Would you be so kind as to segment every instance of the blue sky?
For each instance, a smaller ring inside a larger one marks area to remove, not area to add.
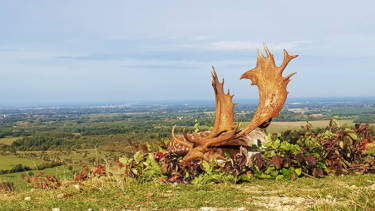
[[[139,100],[155,100],[214,99],[210,78],[211,65],[214,65],[220,78],[225,77],[225,86],[238,98],[257,98],[257,88],[250,86],[249,80],[239,80],[241,74],[254,67],[256,60],[256,49],[262,47],[262,43],[266,43],[275,57],[278,64],[282,62],[282,49],[286,48],[292,54],[301,55],[289,64],[284,74],[297,72],[288,88],[290,97],[322,97],[375,96],[375,24],[374,1],[319,0],[261,1],[232,1],[208,0],[204,1],[188,0],[138,1],[114,0],[110,1],[78,0],[50,1],[51,0],[15,1],[0,1],[0,105],[101,102],[125,102]]]

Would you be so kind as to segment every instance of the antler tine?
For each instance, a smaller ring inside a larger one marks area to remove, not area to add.
[[[191,143],[195,144],[199,144],[200,142],[196,140],[190,139],[187,134],[186,129],[185,127],[183,130],[183,135],[185,139],[186,140]]]
[[[271,59],[273,65],[276,66],[274,59],[273,54],[271,54],[267,46],[265,45],[267,44],[263,44],[264,46],[265,52],[266,50],[267,57]]]
[[[299,56],[298,55],[290,56],[286,50],[284,49],[283,48],[284,58],[283,62],[279,68],[280,74],[282,73],[290,61],[295,58]],[[287,76],[288,79],[288,77],[290,78],[291,76]]]
[[[257,49],[258,55],[258,60],[260,58],[264,58],[264,57],[260,49]]]
[[[284,78],[285,81],[289,81],[287,83],[291,82],[290,81],[290,78],[297,73],[295,72],[290,74]]]
[[[217,137],[213,138],[212,138],[205,140],[204,145],[202,147],[203,149],[207,149],[209,146],[218,145],[222,143],[223,142],[229,141],[236,133],[238,129],[239,125],[235,125],[235,126],[232,131],[225,133]]]
[[[175,135],[175,131],[176,125],[174,125],[172,129],[172,137],[177,143],[182,145],[191,149],[193,146],[193,144],[191,143],[186,142],[182,141],[177,137]]]
[[[212,64],[212,69],[211,73],[212,77],[213,77],[217,78],[217,74],[216,73],[215,68]]]

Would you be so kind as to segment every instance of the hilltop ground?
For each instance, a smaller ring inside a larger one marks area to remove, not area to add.
[[[168,209],[179,208],[184,209],[189,208],[200,209],[212,208],[239,209],[304,209],[309,208],[319,210],[375,209],[375,175],[350,175],[337,177],[329,176],[320,179],[304,177],[294,180],[252,179],[249,183],[237,184],[226,183],[201,185],[165,184],[157,180],[153,182],[141,183],[115,175],[109,177],[91,178],[83,182],[72,182],[82,168],[92,166],[92,162],[100,162],[105,164],[115,172],[119,171],[112,164],[114,158],[130,155],[134,152],[134,147],[142,147],[132,144],[145,142],[152,143],[162,141],[169,137],[171,127],[175,124],[191,131],[197,129],[206,130],[212,127],[212,112],[210,108],[192,107],[176,108],[172,111],[161,107],[144,109],[136,107],[126,113],[120,111],[94,110],[69,110],[21,111],[7,111],[0,119],[0,147],[2,151],[0,158],[0,170],[8,171],[16,168],[18,164],[31,168],[29,172],[3,173],[0,177],[1,182],[7,181],[10,185],[0,186],[0,210],[20,210],[31,209],[36,210],[58,208],[70,210],[105,209],[117,209],[162,208]],[[355,105],[350,109],[320,107],[308,109],[302,104],[303,110],[282,112],[280,119],[276,119],[266,131],[272,133],[288,130],[297,130],[306,125],[308,119],[313,127],[326,127],[329,121],[327,118],[337,114],[341,116],[340,125],[351,128],[355,121],[367,121],[375,112],[367,105],[360,109]],[[43,171],[45,175],[54,174],[63,185],[55,190],[33,189],[32,184],[24,181],[31,175],[35,175]],[[244,113],[240,111],[236,118],[240,121],[248,120],[251,113]],[[50,164],[62,163],[63,165],[49,168]],[[375,149],[370,150],[373,154]],[[293,121],[297,119],[304,121]],[[322,115],[312,115],[318,113]],[[23,174],[26,178],[22,179]]]

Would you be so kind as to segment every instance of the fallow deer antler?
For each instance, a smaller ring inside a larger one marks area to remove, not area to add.
[[[273,55],[269,51],[266,45],[264,45],[265,50],[267,54],[267,57],[264,57],[262,53],[258,49],[258,55],[256,67],[253,69],[248,71],[241,76],[241,79],[250,79],[253,85],[258,86],[259,92],[259,103],[256,112],[253,117],[249,124],[238,134],[235,136],[239,137],[249,133],[263,123],[273,117],[278,116],[286,100],[288,93],[286,89],[287,85],[290,81],[290,77],[297,73],[290,74],[284,78],[282,74],[287,65],[290,61],[299,55],[290,56],[284,48],[284,59],[282,65],[279,67],[276,66]]]
[[[232,102],[234,95],[230,95],[229,89],[226,95],[223,88],[224,84],[224,78],[222,82],[219,82],[215,69],[212,67],[213,69],[211,73],[213,79],[212,84],[215,93],[216,107],[216,113],[215,124],[212,132],[208,136],[197,139],[192,139],[197,134],[193,134],[189,137],[184,128],[183,134],[186,141],[194,144],[195,148],[192,148],[184,158],[184,161],[188,161],[197,159],[201,159],[209,156],[204,156],[210,146],[214,144],[219,144],[228,140],[235,135],[238,129],[238,125],[234,125],[234,107],[237,103]]]
[[[237,103],[233,103],[232,100],[234,96],[235,95],[230,95],[230,93],[229,88],[227,94],[225,94],[223,90],[224,80],[220,83],[217,76],[215,69],[212,66],[213,71],[211,73],[213,79],[212,81],[212,85],[214,89],[215,93],[216,107],[216,115],[214,127],[212,133],[211,132],[211,137],[217,136],[220,132],[232,130],[236,127],[234,124],[234,112],[233,110],[235,105],[239,104]]]
[[[230,95],[229,90],[227,94],[224,93],[223,88],[224,79],[222,83],[219,82],[214,67],[212,73],[213,80],[212,84],[215,91],[216,105],[216,116],[214,128],[212,132],[196,134],[187,134],[185,129],[182,137],[175,137],[174,132],[175,126],[172,131],[173,138],[171,143],[169,149],[178,148],[182,148],[188,151],[183,160],[188,161],[200,159],[208,159],[211,157],[218,157],[216,150],[211,148],[231,143],[241,144],[244,142],[241,139],[263,123],[278,115],[284,104],[288,93],[286,90],[287,85],[290,81],[290,77],[296,73],[291,74],[286,77],[282,77],[282,73],[289,62],[298,56],[290,56],[284,49],[284,61],[280,67],[276,66],[273,56],[265,45],[264,47],[268,57],[264,57],[258,49],[257,64],[255,68],[243,74],[240,79],[246,78],[251,80],[253,85],[257,85],[259,89],[259,104],[253,118],[250,122],[242,131],[238,131],[238,126],[234,125],[234,116],[233,109],[235,104],[232,101],[233,96]]]
[[[230,95],[229,88],[226,95],[223,88],[224,84],[224,78],[221,83],[219,81],[214,67],[212,65],[212,73],[211,71],[212,78],[212,87],[214,88],[216,104],[216,114],[215,123],[213,129],[209,135],[205,139],[209,139],[215,137],[223,132],[232,130],[236,128],[234,124],[234,106],[238,104],[232,102],[234,95]],[[191,138],[189,136],[186,132],[186,129],[183,129],[183,135],[186,140],[191,143],[198,144],[198,145],[203,141]],[[196,134],[192,134],[191,136],[197,135]]]

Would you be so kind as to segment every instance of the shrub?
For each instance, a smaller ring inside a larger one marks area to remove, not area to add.
[[[375,157],[366,153],[369,148],[368,144],[372,142],[368,124],[357,124],[354,129],[342,128],[332,119],[329,127],[324,129],[311,130],[310,126],[301,131],[286,131],[283,133],[269,135],[269,142],[265,143],[263,147],[260,147],[258,153],[249,153],[245,147],[241,147],[238,154],[233,157],[227,154],[227,161],[220,163],[210,163],[197,161],[186,163],[181,162],[182,158],[172,154],[154,153],[144,153],[138,152],[131,158],[120,158],[119,160],[124,167],[126,176],[137,178],[140,182],[150,181],[157,178],[164,182],[196,183],[219,182],[239,182],[248,181],[253,178],[294,179],[298,177],[305,176],[323,177],[325,175],[337,175],[355,173],[375,173]]]

